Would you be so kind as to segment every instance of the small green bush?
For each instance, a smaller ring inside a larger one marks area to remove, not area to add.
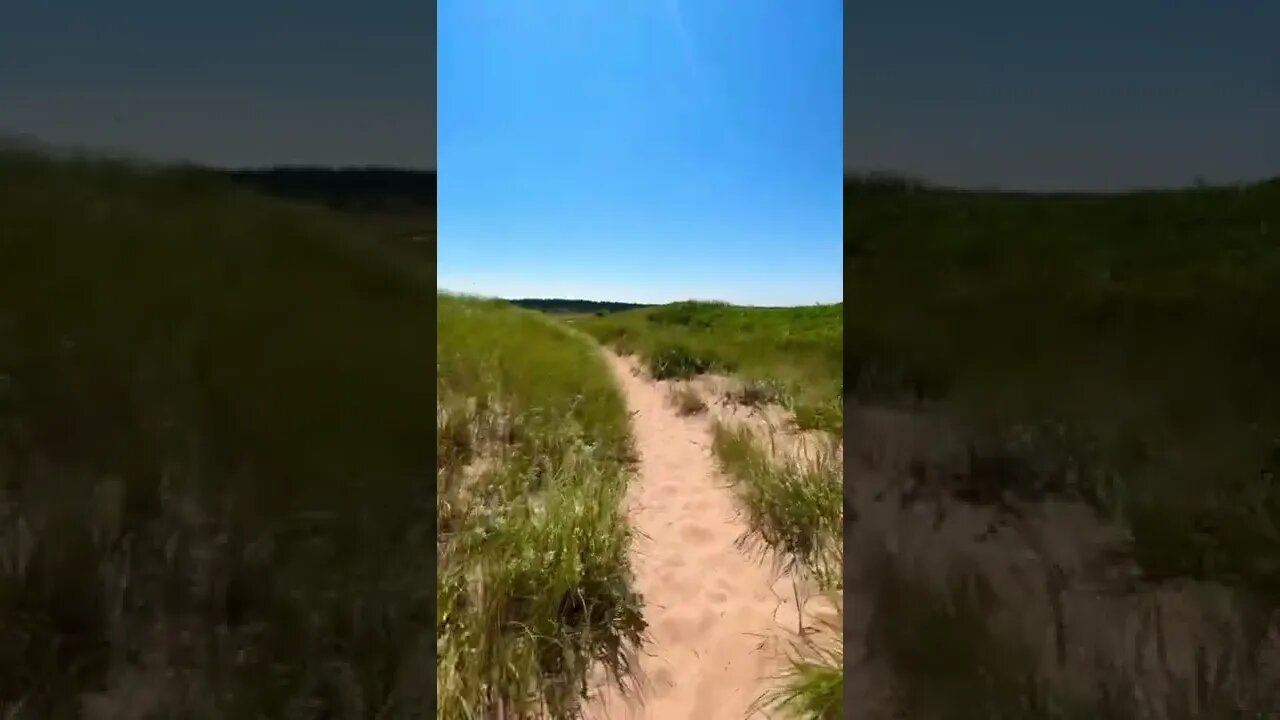
[[[697,352],[687,345],[676,343],[669,343],[651,352],[647,358],[649,372],[654,379],[685,379],[710,371],[715,363],[711,358]]]

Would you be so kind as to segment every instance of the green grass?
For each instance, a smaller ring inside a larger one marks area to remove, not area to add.
[[[608,302],[555,298],[524,298],[510,300],[511,303],[521,307],[559,316],[563,319],[566,316],[597,316],[622,311],[642,308],[647,306],[633,303]]]
[[[1054,495],[1083,500],[1128,531],[1130,551],[1149,581],[1195,579],[1234,587],[1235,609],[1280,607],[1280,486],[1275,481],[1280,433],[1280,388],[1273,371],[1280,358],[1280,181],[1239,187],[1093,196],[1039,196],[949,191],[913,183],[864,178],[846,182],[847,375],[852,396],[863,403],[905,406],[951,419],[989,458],[1014,467],[997,490],[1032,500]],[[873,583],[879,597],[873,644],[890,665],[909,714],[940,718],[1129,718],[1254,717],[1265,693],[1232,694],[1260,678],[1254,660],[1197,660],[1196,676],[1164,697],[1135,697],[1137,668],[1118,658],[1101,658],[1091,695],[1067,698],[1037,663],[1032,640],[1005,634],[990,619],[994,610],[1020,598],[996,596],[982,580],[956,570],[957,584],[940,592],[888,565]],[[1248,657],[1240,647],[1224,646],[1223,657]]]
[[[1246,653],[1233,657],[1234,650],[1213,658],[1202,646],[1197,654],[1195,673],[1189,682],[1172,684],[1160,690],[1140,691],[1129,658],[1098,657],[1092,687],[1078,687],[1071,693],[1048,680],[1037,660],[1037,654],[1026,638],[1013,636],[992,619],[1002,603],[1017,602],[1017,598],[999,598],[979,573],[955,566],[950,581],[943,589],[911,578],[883,554],[874,561],[875,617],[868,643],[875,656],[886,660],[893,673],[901,711],[909,716],[946,720],[1237,720],[1267,717],[1274,708],[1274,685],[1258,674],[1259,664]],[[1166,666],[1158,668],[1172,679],[1178,677]]]
[[[1280,486],[1273,480],[1280,457],[1280,384],[1273,373],[1280,364],[1280,183],[1108,196],[1027,196],[956,192],[855,178],[846,184],[847,374],[852,394],[864,402],[913,404],[924,401],[977,433],[1025,435],[1020,453],[1053,470],[1052,477],[1024,479],[1087,500],[1132,531],[1137,558],[1153,578],[1182,577],[1217,580],[1280,602]]]
[[[594,341],[568,327],[504,302],[441,296],[438,311],[437,531],[437,624],[439,717],[452,718],[539,714],[568,718],[576,709],[588,670],[598,662],[620,683],[628,680],[631,657],[645,628],[639,597],[631,590],[628,525],[620,510],[631,458],[627,412]]]
[[[707,410],[707,405],[701,394],[693,388],[686,386],[671,386],[668,391],[668,399],[681,417],[686,417],[700,414]]]
[[[824,448],[807,458],[771,457],[747,428],[732,428],[718,422],[713,425],[713,452],[733,483],[739,500],[746,512],[750,532],[739,541],[746,547],[778,555],[786,570],[798,576],[812,578],[823,592],[838,593],[842,590],[843,541],[842,528],[843,466],[833,448]],[[805,636],[802,628],[796,628],[802,639],[793,653],[786,671],[758,702],[760,707],[778,712],[781,716],[812,720],[832,720],[843,716],[843,635],[837,626],[816,642]]]
[[[730,427],[718,422],[713,427],[713,452],[734,483],[738,497],[745,510],[754,541],[783,556],[787,569],[811,574],[824,589],[839,588],[842,569],[842,525],[843,467],[833,448],[825,448],[810,458],[772,457],[758,446],[752,432],[744,427]]]
[[[844,673],[842,612],[834,622],[826,622],[825,636],[816,641],[809,637],[803,638],[793,646],[786,669],[775,680],[776,684],[765,691],[756,701],[754,707],[769,713],[771,717],[790,718],[797,720],[838,720],[844,717]]]
[[[277,717],[324,712],[339,719],[432,715],[435,700],[426,683],[433,651],[429,611],[432,591],[429,429],[433,410],[431,315],[436,303],[430,268],[384,252],[357,226],[338,215],[252,196],[202,172],[7,151],[0,153],[0,474],[0,705],[10,717],[79,718],[82,694],[109,691],[94,701],[132,716]],[[136,681],[146,691],[128,700],[122,688]]]
[[[905,576],[887,560],[881,563],[875,583],[877,613],[869,642],[872,648],[887,660],[895,679],[902,711],[913,717],[927,717],[939,720],[1059,720],[1113,715],[1083,715],[1048,693],[1037,674],[1034,655],[1024,646],[992,629],[990,617],[997,600],[980,575],[957,570],[949,587],[941,592]]]
[[[843,355],[842,328],[844,313],[842,304],[791,308],[748,308],[717,303],[686,302],[578,320],[575,324],[619,352],[640,354],[654,378],[685,378],[705,372],[732,374],[750,382],[767,386],[795,415],[798,424],[805,428],[819,428],[838,433],[842,426]]]

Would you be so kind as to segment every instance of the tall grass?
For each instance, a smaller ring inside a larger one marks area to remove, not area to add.
[[[787,570],[808,573],[824,588],[839,587],[842,569],[842,523],[843,467],[833,447],[823,447],[808,457],[775,456],[756,445],[755,435],[746,427],[733,427],[717,422],[713,427],[713,451],[735,484],[738,497],[746,511],[753,541],[762,547],[782,554]]]
[[[841,304],[791,308],[746,308],[717,303],[685,302],[576,320],[575,325],[592,334],[601,342],[623,353],[638,353],[655,379],[684,378],[706,372],[733,374],[747,381],[766,384],[777,391],[777,399],[790,409],[801,427],[823,429],[838,433],[842,426],[843,358],[843,308]]]
[[[200,172],[3,150],[0,157],[0,465],[0,706],[7,717],[314,717],[361,718],[432,715],[435,697],[424,687],[432,651],[429,477],[433,390],[430,368],[434,290],[428,273],[374,250],[359,228],[330,213],[257,198]]]
[[[986,499],[1016,496],[1031,503],[1054,495],[1089,503],[1104,519],[1126,530],[1122,558],[1108,558],[1098,576],[1137,560],[1136,598],[1156,594],[1162,586],[1227,585],[1236,622],[1260,607],[1262,644],[1280,607],[1280,490],[1275,481],[1280,433],[1280,386],[1270,368],[1280,361],[1280,253],[1275,240],[1280,221],[1280,183],[1108,196],[1024,196],[951,191],[916,185],[856,180],[846,183],[846,278],[853,291],[846,319],[848,386],[860,403],[908,406],[942,418],[1004,470],[983,473]],[[1258,688],[1231,698],[1232,684],[1274,683],[1274,668],[1197,656],[1194,678],[1182,674],[1168,697],[1138,697],[1138,671],[1113,658],[1087,672],[1105,685],[1069,698],[1036,659],[1041,639],[1015,636],[989,621],[995,609],[1024,610],[1028,599],[997,594],[984,582],[959,572],[956,586],[940,590],[907,576],[908,569],[889,567],[872,582],[880,597],[875,640],[903,687],[908,712],[940,718],[1114,718],[1252,717],[1271,708]],[[1124,638],[1123,618],[1092,619]],[[1230,636],[1214,652],[1247,654]]]
[[[1034,654],[1026,647],[994,630],[989,620],[996,598],[981,576],[958,569],[943,592],[910,579],[886,559],[879,564],[875,585],[877,614],[868,643],[886,657],[897,683],[902,710],[914,717],[929,717],[941,720],[986,720],[990,718],[1029,720],[1062,720],[1085,717],[1048,692],[1038,676]]]
[[[854,293],[846,319],[849,388],[862,402],[930,403],[973,432],[1037,437],[1039,441],[1015,450],[1039,464],[1060,468],[1046,483],[1090,502],[1132,531],[1135,553],[1152,578],[1186,577],[1221,581],[1280,603],[1280,494],[1274,481],[1280,425],[1280,388],[1273,371],[1280,359],[1280,183],[1108,196],[1023,196],[957,192],[853,180],[846,185],[846,278]]]
[[[631,587],[629,526],[620,514],[631,455],[625,406],[592,340],[532,312],[494,301],[441,296],[438,309],[437,536],[437,689],[440,718],[547,715],[566,718],[576,712],[592,666],[603,667],[615,683],[628,683],[632,656],[645,628],[640,600]]]
[[[838,594],[842,587],[843,555],[842,528],[843,466],[833,446],[819,447],[815,453],[801,456],[757,447],[755,435],[746,427],[731,427],[717,421],[713,427],[713,451],[733,483],[747,516],[749,532],[740,542],[766,554],[777,554],[785,569],[796,576],[812,578],[821,590]],[[798,629],[799,643],[794,649],[787,669],[777,680],[777,686],[767,691],[758,702],[759,707],[771,709],[789,717],[831,720],[843,716],[843,635],[838,624],[814,642],[807,637],[798,589],[795,598],[800,625]]]
[[[875,617],[868,646],[892,668],[902,713],[941,720],[985,720],[992,717],[1019,720],[1239,720],[1267,717],[1275,712],[1275,680],[1259,676],[1257,661],[1237,654],[1241,648],[1223,648],[1220,655],[1199,647],[1194,674],[1185,679],[1155,658],[1155,669],[1170,681],[1160,689],[1138,679],[1150,670],[1139,660],[1121,657],[1095,657],[1090,682],[1069,687],[1052,679],[1038,659],[1033,639],[1012,633],[995,619],[999,611],[1018,598],[1000,597],[979,572],[958,565],[944,588],[916,580],[886,556],[873,559]]]
[[[816,642],[804,637],[793,646],[786,669],[776,678],[777,684],[761,695],[756,702],[756,707],[770,712],[776,717],[786,717],[807,720],[837,720],[844,717],[844,672],[842,611],[836,622],[830,622],[822,638]]]

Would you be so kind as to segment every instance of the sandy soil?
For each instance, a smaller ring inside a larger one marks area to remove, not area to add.
[[[629,489],[628,514],[637,537],[632,556],[637,588],[644,596],[644,613],[650,624],[650,640],[640,652],[640,692],[624,695],[613,688],[604,688],[586,707],[587,718],[740,719],[748,717],[754,703],[784,666],[786,652],[798,622],[790,578],[773,571],[771,564],[737,549],[735,542],[748,528],[739,514],[731,490],[717,469],[711,450],[710,420],[704,416],[680,417],[669,403],[665,385],[639,377],[630,361],[610,354],[609,360],[633,414],[633,432],[640,459],[639,473]],[[805,624],[812,622],[814,612],[806,603]]]
[[[1244,670],[1256,662],[1262,679],[1280,676],[1280,614],[1268,621],[1217,585],[1184,580],[1157,582],[1143,580],[1125,530],[1108,524],[1083,502],[1051,497],[1027,503],[1005,495],[1006,508],[959,498],[962,487],[971,498],[975,488],[1008,485],[1012,480],[966,458],[964,434],[941,417],[916,412],[848,407],[845,414],[853,454],[846,468],[846,506],[856,511],[856,521],[845,525],[849,588],[868,600],[846,599],[845,634],[869,638],[867,614],[879,585],[870,562],[883,550],[900,572],[940,593],[961,569],[983,576],[997,601],[990,621],[999,631],[1022,642],[1036,660],[1039,672],[1059,691],[1089,697],[1106,683],[1133,696],[1148,718],[1223,716],[1195,707],[1184,715],[1176,711],[1191,689],[1204,693],[1199,681],[1221,670],[1231,682],[1244,681],[1231,689],[1247,707],[1277,707],[1280,686],[1258,683]],[[868,665],[867,677],[885,677],[883,669]],[[1252,659],[1243,654],[1247,648],[1259,653]]]

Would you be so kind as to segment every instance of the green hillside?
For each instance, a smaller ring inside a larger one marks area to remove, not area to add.
[[[55,159],[19,150],[0,153],[0,457],[0,688],[0,706],[43,718],[79,717],[83,700],[133,716],[285,717],[315,703],[341,716],[429,716],[435,697],[422,681],[430,672],[434,631],[425,615],[433,588],[428,429],[433,425],[434,279],[429,268],[392,254],[355,219],[259,196],[205,171],[144,167],[80,158]],[[128,688],[148,688],[143,699]]]
[[[843,327],[844,309],[842,304],[787,308],[740,307],[721,303],[684,302],[581,320],[576,324],[607,345],[642,356],[654,377],[684,377],[703,372],[735,374],[755,384],[762,400],[779,401],[793,410],[802,427],[819,427],[839,431],[842,415]]]
[[[1151,575],[1209,577],[1252,588],[1280,600],[1280,490],[1274,482],[1280,430],[1280,233],[1280,181],[1242,186],[1096,196],[1047,196],[961,192],[868,177],[845,185],[846,379],[853,396],[869,403],[933,402],[975,429],[1024,437],[1015,453],[1039,467],[1075,467],[1071,473],[1047,472],[1020,482],[1085,498],[1132,528],[1139,560]]]

